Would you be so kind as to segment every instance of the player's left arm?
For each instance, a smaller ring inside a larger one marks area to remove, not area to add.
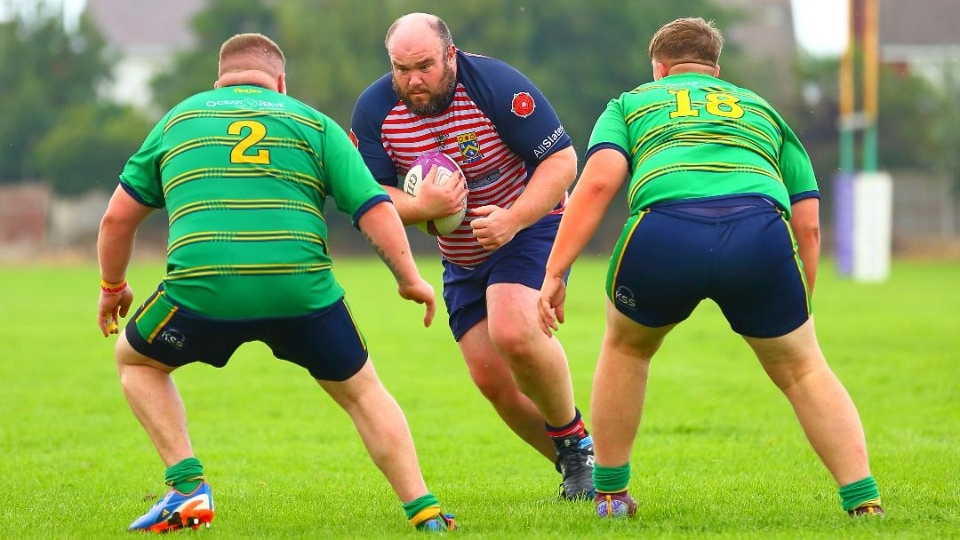
[[[819,198],[811,197],[802,199],[792,205],[792,212],[790,222],[798,247],[798,252],[803,266],[803,270],[808,286],[808,293],[812,296],[816,278],[820,252],[820,241]]]
[[[517,70],[505,64],[489,66],[492,96],[478,96],[476,100],[496,125],[498,134],[507,146],[533,170],[522,193],[509,209],[490,206],[474,209],[473,213],[482,217],[472,222],[478,242],[488,249],[495,249],[512,239],[517,232],[532,225],[556,208],[577,176],[577,157],[571,141],[553,107],[535,84]]]
[[[518,232],[532,225],[556,208],[575,178],[577,170],[577,158],[572,145],[551,154],[539,164],[516,201],[508,208],[490,205],[480,207],[470,212],[479,217],[471,222],[474,235],[480,245],[489,250],[495,250],[513,239]]]
[[[808,287],[808,293],[812,296],[816,279],[820,253],[820,210],[819,189],[811,162],[805,149],[792,129],[784,123],[780,126],[783,133],[783,143],[780,156],[780,167],[784,183],[790,196],[791,208],[790,226],[794,234]]]
[[[101,281],[101,292],[98,304],[98,324],[104,336],[118,332],[117,323],[120,317],[126,316],[133,300],[133,292],[126,282],[126,273],[132,254],[136,232],[141,222],[152,212],[154,208],[142,204],[129,194],[121,183],[116,189],[110,200],[100,225],[97,242],[97,247]]]
[[[382,200],[369,209],[359,218],[358,227],[377,254],[394,276],[398,285],[398,294],[403,298],[425,306],[424,327],[430,327],[436,311],[436,300],[434,290],[430,284],[422,278],[416,265],[412,254],[408,239],[399,216],[393,204],[387,200]]]
[[[512,206],[510,210],[520,229],[530,226],[555,208],[562,199],[576,178],[577,172],[577,157],[573,146],[568,146],[551,154],[538,164],[522,193]]]

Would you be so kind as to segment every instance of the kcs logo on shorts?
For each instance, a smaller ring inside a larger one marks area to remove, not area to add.
[[[185,336],[177,330],[170,329],[166,329],[156,338],[160,341],[178,350],[182,350],[185,340]]]

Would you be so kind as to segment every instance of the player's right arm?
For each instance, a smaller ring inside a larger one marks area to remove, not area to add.
[[[410,225],[450,215],[460,211],[467,193],[466,184],[459,171],[455,173],[455,177],[442,185],[436,184],[437,167],[433,166],[428,174],[421,182],[420,191],[416,197],[412,196],[393,186],[381,183],[391,198],[404,225]]]
[[[432,286],[421,277],[413,258],[407,237],[397,211],[391,203],[384,201],[373,206],[360,217],[358,225],[361,232],[393,274],[398,284],[398,293],[402,298],[426,305],[426,313],[423,321],[425,326],[429,327],[435,314],[436,306],[435,294]]]
[[[390,110],[397,103],[397,97],[391,86],[389,74],[374,83],[359,96],[351,116],[350,133],[351,139],[375,179],[384,187],[394,204],[396,210],[405,225],[410,225],[446,216],[459,211],[466,191],[466,184],[450,182],[440,186],[435,183],[435,171],[426,177],[417,198],[398,189],[399,170],[382,143],[382,126]]]
[[[538,303],[539,320],[542,331],[549,336],[564,320],[565,283],[564,276],[596,232],[609,206],[628,175],[628,163],[626,158],[619,150],[604,147],[589,155],[578,183],[569,200],[547,263],[545,276]]]
[[[112,196],[101,222],[98,235],[97,246],[101,280],[106,284],[123,285],[119,291],[110,291],[103,283],[98,304],[98,324],[104,336],[117,332],[116,324],[120,317],[125,317],[133,301],[133,292],[126,284],[126,273],[133,250],[135,235],[140,223],[152,212],[153,208],[140,203],[125,191],[123,185],[119,185]]]

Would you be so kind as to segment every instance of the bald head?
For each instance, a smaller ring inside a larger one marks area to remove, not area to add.
[[[456,50],[448,26],[437,16],[424,13],[411,13],[396,20],[387,31],[385,45],[391,63],[393,87],[410,112],[420,116],[435,116],[446,110],[453,101],[456,86],[457,70]]]
[[[435,15],[424,13],[410,13],[395,20],[388,30],[385,39],[385,44],[388,54],[392,56],[395,49],[409,51],[414,49],[435,48],[441,51],[445,51],[453,46],[453,40],[449,29],[445,22]]]

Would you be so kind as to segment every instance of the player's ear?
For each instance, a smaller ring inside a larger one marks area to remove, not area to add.
[[[278,77],[277,82],[277,91],[282,94],[286,94],[285,73],[281,73]]]
[[[664,77],[669,73],[669,68],[665,65],[659,62],[655,59],[652,59],[651,62],[654,80],[659,80]]]
[[[715,66],[715,68],[714,77],[719,78],[720,72],[720,68],[719,64]]]

